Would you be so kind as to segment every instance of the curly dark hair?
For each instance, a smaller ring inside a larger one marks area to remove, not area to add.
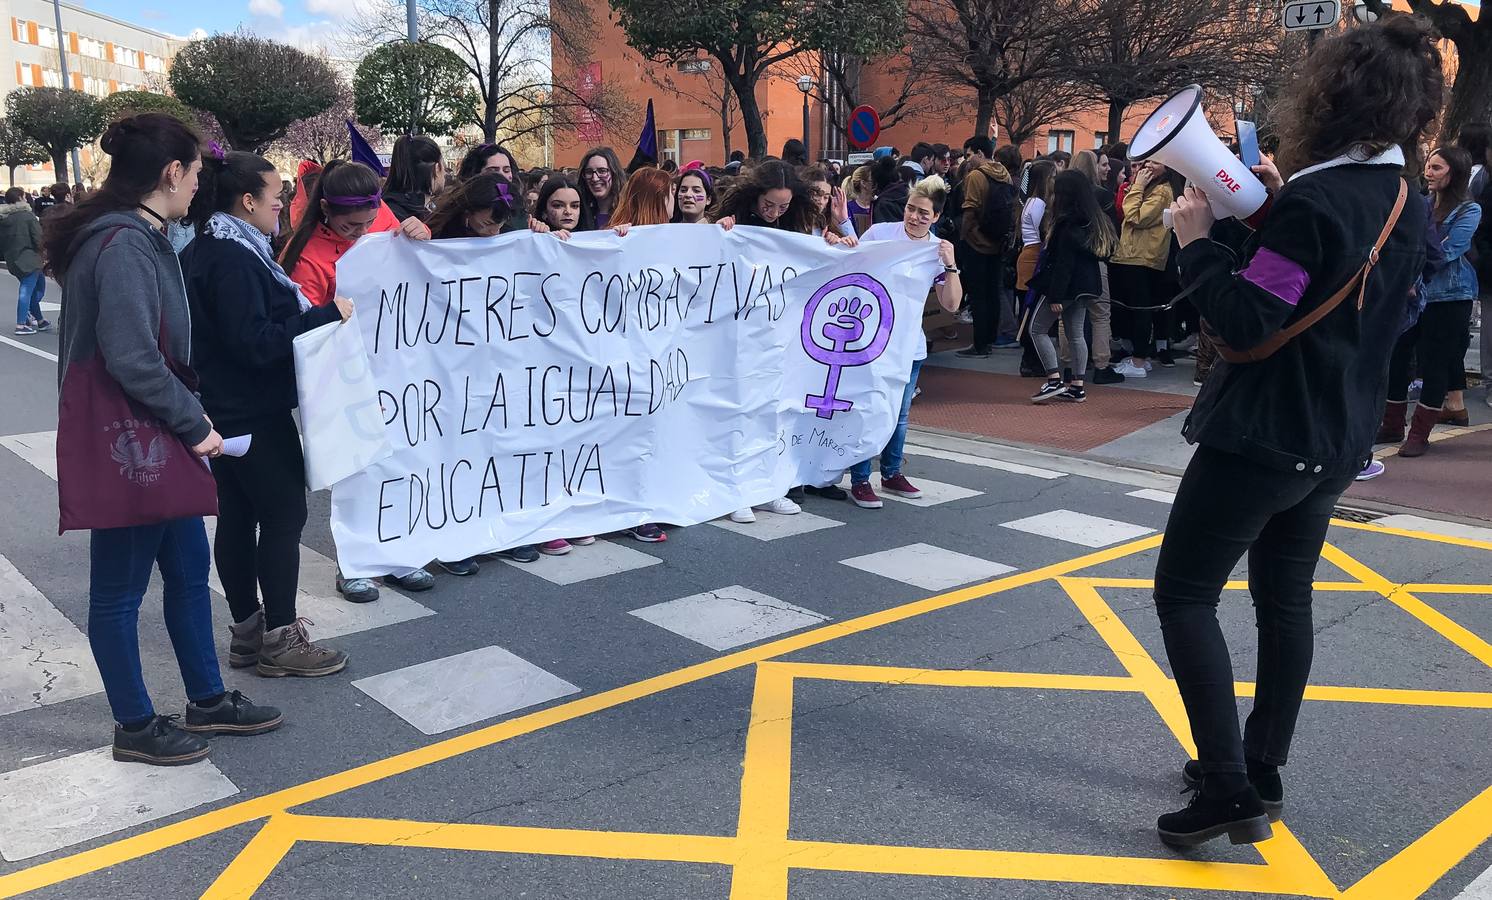
[[[813,230],[813,202],[804,182],[799,178],[793,167],[779,160],[767,160],[754,168],[747,177],[738,178],[722,196],[718,214],[712,217],[717,220],[727,216],[733,216],[739,224],[752,224],[759,219],[758,202],[764,193],[775,189],[786,189],[792,193],[792,201],[788,211],[770,225],[800,234],[811,234]]]
[[[1417,15],[1391,15],[1376,24],[1354,28],[1324,41],[1309,55],[1276,110],[1276,130],[1280,144],[1278,163],[1284,175],[1353,152],[1371,157],[1399,144],[1412,155],[1441,108],[1444,95],[1442,58],[1436,44],[1438,36],[1428,21]]]

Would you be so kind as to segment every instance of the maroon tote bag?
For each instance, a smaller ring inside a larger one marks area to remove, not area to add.
[[[57,439],[57,465],[60,517],[59,533],[76,530],[106,529],[154,524],[180,518],[218,515],[216,485],[208,466],[165,423],[128,395],[107,370],[102,356],[97,351],[89,358],[70,365],[62,384]],[[172,373],[194,392],[198,386],[195,373],[167,356],[163,325],[158,346]]]

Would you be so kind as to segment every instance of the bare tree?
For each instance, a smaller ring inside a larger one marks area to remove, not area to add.
[[[1466,6],[1447,0],[1406,0],[1412,11],[1427,18],[1440,34],[1455,46],[1455,75],[1450,94],[1450,101],[1443,118],[1441,133],[1455,136],[1465,124],[1492,121],[1492,16],[1484,10],[1474,19]],[[1365,0],[1367,7],[1379,16],[1392,14],[1388,4],[1379,0]]]
[[[723,140],[724,155],[727,159],[732,151],[732,136],[734,128],[741,124],[741,106],[730,84],[722,75],[715,60],[708,57],[700,57],[693,60],[683,60],[677,66],[665,67],[656,65],[645,68],[645,77],[658,88],[718,116]]]
[[[626,115],[631,106],[622,92],[604,86],[582,92],[577,85],[561,83],[555,79],[553,65],[545,62],[552,50],[556,62],[588,60],[597,27],[586,0],[417,0],[421,37],[451,49],[460,57],[475,84],[481,109],[478,116],[485,139],[492,142],[499,133],[515,138],[540,131],[546,126],[571,127],[584,120],[610,121]],[[405,36],[405,0],[375,0],[369,10],[354,19],[341,40],[349,54],[361,55],[376,45]]]
[[[1035,137],[1040,129],[1067,118],[1093,105],[1085,87],[1063,79],[1039,79],[1022,83],[996,99],[997,121],[1004,126],[1009,143],[1020,146]]]
[[[1190,84],[1212,85],[1257,82],[1265,80],[1281,35],[1278,5],[1230,0],[1083,0],[1088,10],[1084,30],[1065,44],[1067,76],[1088,86],[1091,99],[1108,105],[1108,133],[1119,136],[1126,110],[1137,101],[1168,95]]]
[[[1056,78],[1070,61],[1064,46],[1086,30],[1085,18],[1090,14],[1084,3],[1098,2],[1119,7],[1110,0],[911,0],[907,32],[908,56],[930,86],[946,91],[972,91],[976,97],[975,134],[988,134],[997,99],[1031,81]]]
[[[831,129],[842,133],[848,128],[850,111],[867,102],[863,82],[863,75],[868,67],[879,67],[898,78],[899,84],[895,98],[876,107],[883,128],[889,128],[913,114],[922,115],[946,110],[955,105],[955,101],[936,90],[904,53],[867,59],[848,53],[826,52],[798,56],[780,63],[773,75],[793,83],[806,73],[817,83],[811,96],[820,103]]]

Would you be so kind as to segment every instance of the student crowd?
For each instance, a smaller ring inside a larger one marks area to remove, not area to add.
[[[1031,402],[1084,403],[1088,386],[1140,378],[1194,350],[1197,383],[1206,380],[1216,355],[1201,315],[1179,286],[1181,245],[1167,210],[1183,209],[1184,179],[1157,162],[1131,163],[1122,144],[1025,161],[1019,149],[976,136],[957,149],[921,142],[905,155],[884,147],[871,162],[846,172],[833,160],[810,166],[800,142],[789,141],[781,157],[709,167],[700,163],[624,166],[610,147],[588,149],[573,169],[525,171],[511,150],[491,143],[474,147],[452,171],[435,142],[415,135],[397,139],[386,177],[355,160],[303,165],[292,186],[260,155],[217,149],[173,117],[146,113],[111,124],[100,144],[113,161],[106,183],[80,199],[64,187],[39,217],[17,188],[0,208],[0,233],[10,271],[21,279],[17,335],[51,327],[40,313],[44,268],[63,285],[58,484],[89,475],[68,462],[67,436],[92,425],[69,399],[98,386],[83,383],[89,364],[101,360],[111,386],[209,463],[218,522],[211,550],[201,515],[138,519],[122,525],[76,524],[92,531],[89,637],[115,719],[114,758],[159,765],[187,764],[209,755],[204,733],[256,734],[279,727],[282,713],[224,689],[212,638],[208,570],[212,553],[232,618],[229,663],[268,676],[325,676],[346,668],[347,653],[312,641],[296,608],[300,538],[308,516],[291,341],[300,333],[350,317],[353,304],[336,290],[336,262],[365,233],[398,232],[410,240],[482,238],[525,229],[566,240],[576,232],[671,223],[778,228],[854,248],[860,241],[907,240],[936,243],[944,269],[929,288],[929,306],[972,324],[973,342],[957,355],[981,359],[1006,348],[1022,351],[1022,374],[1043,379]],[[1406,328],[1394,348],[1379,440],[1405,440],[1402,456],[1419,455],[1436,421],[1465,421],[1463,370],[1472,309],[1492,259],[1479,205],[1488,201],[1489,127],[1468,127],[1454,144],[1433,150],[1424,168],[1427,264],[1407,304]],[[925,352],[913,361],[895,432],[881,455],[851,467],[851,488],[812,484],[730,518],[748,524],[760,512],[793,515],[804,492],[879,508],[870,473],[878,466],[882,491],[910,498],[922,496],[902,471],[907,422]],[[189,697],[184,717],[157,715],[144,685],[136,633],[139,606],[157,566],[164,582],[165,618]],[[121,438],[107,467],[169,474],[166,460]],[[596,540],[579,537],[492,551],[525,564]],[[384,581],[406,591],[431,590],[436,576],[418,568],[388,575]],[[338,578],[336,588],[350,602],[375,602],[379,587],[370,580]],[[1214,242],[1245,247],[1243,226],[1225,221],[1211,231]],[[478,558],[433,562],[454,577],[478,574]],[[666,541],[662,525],[643,522],[627,532],[640,542]],[[245,456],[224,456],[224,438],[253,435]],[[1286,184],[1268,162],[1255,171],[1277,193]],[[1412,415],[1407,393],[1412,372],[1423,383]]]

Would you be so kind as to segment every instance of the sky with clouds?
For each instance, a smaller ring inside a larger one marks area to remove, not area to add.
[[[342,23],[359,5],[355,0],[228,0],[204,3],[194,0],[70,0],[75,3],[120,19],[179,36],[187,36],[199,28],[209,33],[230,32],[243,28],[262,36],[290,42],[306,47],[319,46],[334,50]]]

